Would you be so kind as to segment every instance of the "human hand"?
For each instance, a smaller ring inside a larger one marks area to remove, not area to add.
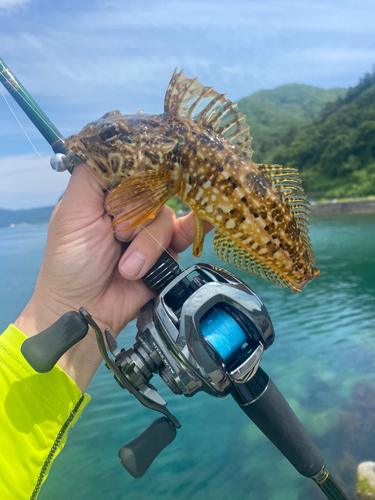
[[[111,217],[103,211],[105,195],[100,181],[87,165],[82,164],[75,168],[63,198],[54,211],[49,226],[46,250],[32,298],[14,324],[27,335],[32,336],[47,328],[66,312],[85,307],[102,329],[109,328],[115,338],[129,321],[133,320],[139,310],[153,295],[140,279],[155,263],[166,247],[175,256],[193,243],[195,231],[192,214],[176,221],[173,211],[165,205],[156,218],[147,227],[147,231],[141,228],[124,233],[113,233],[111,226]],[[61,358],[58,364],[77,384],[84,393],[101,360],[94,334],[90,331],[88,335]],[[133,239],[124,254],[124,242]]]

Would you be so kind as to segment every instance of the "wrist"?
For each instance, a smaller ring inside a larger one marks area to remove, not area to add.
[[[14,325],[29,337],[33,337],[53,324],[61,316],[49,308],[48,303],[44,304],[44,301],[36,299],[34,294],[14,323]]]

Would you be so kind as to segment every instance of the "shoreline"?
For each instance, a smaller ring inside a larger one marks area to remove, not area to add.
[[[309,216],[338,215],[352,215],[371,214],[375,214],[375,197],[370,199],[356,200],[347,200],[341,201],[338,199],[320,203],[312,202],[310,206],[311,211]],[[187,207],[186,210],[179,210],[176,214],[177,218],[187,215],[190,211]]]
[[[347,201],[334,200],[324,203],[311,203],[311,209],[310,216],[321,215],[344,215],[375,214],[375,197],[374,199],[360,200],[345,200]]]
[[[339,215],[352,215],[371,214],[375,214],[375,197],[370,199],[356,200],[355,199],[351,200],[350,199],[342,201],[338,199],[321,203],[311,202],[310,209],[310,216]],[[18,222],[7,224],[0,224],[0,227],[9,228],[14,228],[28,226],[48,226],[48,222],[37,221],[39,222]],[[177,218],[187,215],[191,210],[186,207],[186,209],[181,209],[175,212]]]

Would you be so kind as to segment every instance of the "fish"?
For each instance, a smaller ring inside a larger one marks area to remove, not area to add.
[[[201,84],[197,78],[190,79],[175,70],[166,92],[163,115],[147,115],[142,112],[125,116],[118,110],[106,113],[103,117],[85,126],[80,132],[65,139],[66,146],[99,175],[110,192],[105,207],[107,213],[113,216],[113,227],[125,221],[130,221],[129,229],[155,217],[167,200],[177,196],[193,211],[196,230],[192,254],[199,258],[203,248],[206,220],[214,226],[214,249],[221,260],[282,287],[297,291],[321,273],[316,267],[309,235],[309,204],[297,169],[277,165],[255,164],[252,159],[252,142],[245,116],[227,96]]]

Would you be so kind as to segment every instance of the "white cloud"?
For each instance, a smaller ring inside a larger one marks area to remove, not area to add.
[[[2,9],[8,11],[10,11],[24,6],[29,3],[30,3],[31,0],[0,0],[0,10]]]
[[[289,0],[246,1],[194,0],[179,2],[167,0],[154,1],[146,0],[142,3],[118,1],[94,2],[91,9],[80,9],[72,14],[57,9],[53,28],[47,25],[26,23],[17,32],[0,34],[0,44],[16,73],[37,101],[57,96],[68,107],[74,106],[74,114],[93,109],[92,119],[111,109],[119,108],[124,112],[133,112],[144,108],[146,113],[161,112],[164,93],[174,67],[183,68],[189,77],[198,76],[203,84],[212,86],[236,99],[264,87],[274,87],[289,81],[302,81],[319,85],[319,77],[323,83],[348,75],[348,67],[358,78],[374,64],[375,52],[368,40],[368,34],[373,34],[373,5],[365,0],[359,0],[355,5],[349,0],[311,1]],[[357,37],[357,43],[351,46],[351,37]],[[317,61],[316,68],[309,66],[312,60]]]
[[[230,36],[227,41],[228,45],[236,37],[233,29],[241,29],[241,36],[244,28],[250,37],[260,33],[264,36],[271,36],[287,30],[300,31],[344,31],[348,33],[373,33],[373,18],[367,14],[372,0],[357,0],[357,2],[313,1],[289,0],[246,1],[208,0],[191,0],[177,3],[175,0],[147,1],[139,3],[120,0],[110,0],[102,3],[102,10],[90,10],[84,13],[83,18],[84,25],[90,30],[101,32],[107,29],[123,30],[130,27],[146,30],[171,28],[175,30],[184,29],[193,30],[202,29],[212,32],[216,29],[227,31]]]
[[[0,159],[0,208],[9,209],[20,209],[54,205],[65,190],[70,178],[69,172],[59,173],[52,170],[49,166],[49,157],[40,158],[35,154],[29,154],[25,155],[11,156]]]
[[[183,69],[189,78],[198,77],[202,84],[213,87],[219,92],[227,92],[230,99],[235,100],[264,88],[273,88],[286,83],[303,83],[326,87],[355,85],[361,76],[372,68],[375,58],[373,22],[375,7],[374,0],[251,0],[224,0],[187,0],[179,2],[168,0],[133,2],[103,0],[92,2],[88,10],[80,1],[68,11],[57,2],[34,2],[35,9],[13,16],[12,23],[4,23],[0,35],[1,51],[10,67],[64,136],[76,133],[87,123],[114,109],[130,114],[144,108],[146,113],[162,113],[166,88],[174,68]],[[8,110],[0,102],[0,167],[4,161],[1,155],[28,151],[22,132]],[[35,171],[21,174],[28,179],[31,194],[35,184],[40,191],[46,175],[51,176],[51,185],[39,197],[44,201],[61,177],[42,164],[40,175]],[[11,100],[11,104],[34,144],[48,150],[39,133]],[[11,167],[13,177],[5,185],[0,172],[1,203],[15,184],[14,160]],[[26,0],[0,0],[0,11],[11,17],[4,9],[28,4]],[[15,194],[15,199],[27,200]]]

